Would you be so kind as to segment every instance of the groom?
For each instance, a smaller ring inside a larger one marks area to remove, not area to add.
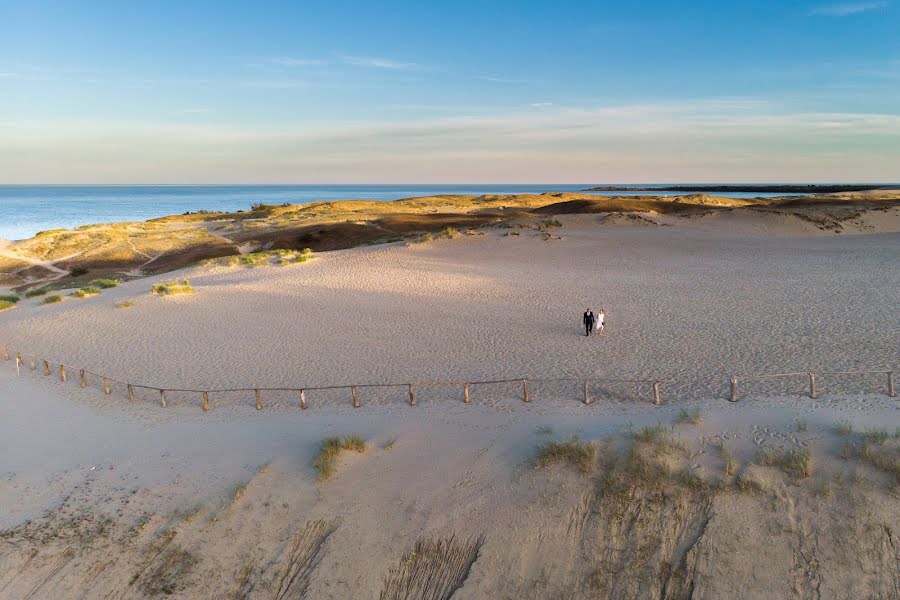
[[[585,326],[586,336],[590,336],[594,326],[595,322],[595,318],[590,308],[583,314],[583,322]]]

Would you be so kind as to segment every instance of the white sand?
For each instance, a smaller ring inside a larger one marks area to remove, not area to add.
[[[285,386],[439,378],[597,376],[666,378],[663,407],[620,401],[642,390],[610,386],[591,407],[579,403],[578,389],[537,385],[530,405],[516,399],[516,388],[485,391],[468,407],[447,390],[421,391],[421,406],[405,406],[404,391],[363,393],[364,407],[353,410],[346,395],[318,395],[307,412],[287,405],[287,397],[257,413],[250,395],[214,399],[213,411],[201,414],[197,397],[174,397],[170,408],[111,397],[30,372],[17,379],[12,363],[0,363],[0,530],[0,597],[144,597],[155,581],[170,581],[175,597],[274,597],[294,532],[309,520],[325,519],[333,530],[307,575],[307,598],[376,598],[390,569],[421,537],[485,536],[479,557],[455,598],[645,597],[611,574],[592,578],[610,556],[598,540],[615,540],[623,549],[657,521],[647,516],[621,537],[591,516],[594,483],[565,469],[535,470],[528,464],[540,442],[574,434],[595,441],[655,422],[671,423],[682,406],[702,408],[703,424],[675,426],[688,448],[685,466],[709,480],[723,477],[721,460],[710,444],[724,439],[743,471],[755,472],[770,489],[764,499],[732,493],[717,495],[710,510],[690,504],[665,515],[661,523],[704,523],[688,556],[696,597],[898,597],[900,503],[884,475],[856,461],[837,458],[844,442],[833,430],[839,420],[852,420],[856,431],[900,426],[896,401],[883,396],[884,378],[824,379],[818,402],[800,396],[806,381],[747,387],[748,398],[735,405],[723,400],[728,373],[897,367],[899,236],[764,237],[681,228],[596,228],[596,217],[567,217],[558,240],[546,241],[526,228],[518,238],[492,234],[410,247],[390,246],[329,253],[308,264],[279,268],[202,268],[127,284],[96,297],[46,307],[31,299],[0,317],[0,337],[11,345],[117,376],[168,387]],[[319,484],[310,463],[323,437],[350,433],[365,436],[371,449],[342,459],[334,479]],[[799,486],[772,469],[748,465],[758,447],[812,449],[814,474]],[[608,336],[584,338],[578,321],[586,306],[606,308]],[[152,298],[150,284],[188,276],[198,292],[178,298]],[[680,557],[685,542],[662,528],[659,543]],[[175,547],[198,560],[189,567],[170,554]],[[123,299],[134,299],[131,310],[113,307]]]

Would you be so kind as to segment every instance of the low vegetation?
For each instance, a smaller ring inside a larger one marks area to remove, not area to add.
[[[134,303],[130,301],[123,301],[116,304],[116,307],[121,309],[125,309],[130,308],[134,306]]]
[[[75,291],[72,294],[72,296],[81,299],[92,296],[99,295],[101,292],[99,288],[88,286]]]
[[[589,473],[597,457],[597,448],[589,442],[584,441],[573,435],[570,439],[559,441],[548,441],[538,448],[536,460],[536,465],[540,467],[546,467],[557,464],[567,464],[584,474]]]
[[[364,439],[357,435],[349,435],[342,438],[336,437],[330,437],[322,441],[318,454],[314,460],[313,464],[314,468],[318,471],[320,480],[325,480],[331,477],[335,472],[337,460],[341,453],[345,451],[351,451],[359,453],[365,452],[367,447]]]
[[[120,279],[104,279],[96,279],[92,280],[87,284],[90,286],[103,289],[107,289],[117,287],[120,283]]]
[[[692,411],[689,411],[685,408],[681,408],[676,418],[676,423],[681,424],[688,424],[699,425],[702,421],[701,409],[696,408]]]
[[[16,306],[16,303],[11,301],[0,299],[0,312],[10,309]]]
[[[847,420],[836,422],[835,427],[835,431],[840,435],[845,436],[851,434],[853,431],[853,426],[851,422]]]
[[[42,288],[38,288],[26,291],[23,295],[27,298],[31,298],[45,295],[49,292],[49,288],[43,287]]]
[[[192,287],[187,279],[172,281],[174,282],[162,283],[153,285],[151,290],[153,294],[163,296],[194,293]]]
[[[0,295],[0,302],[7,302],[12,304],[16,304],[20,299],[19,295],[11,294],[6,294],[4,295]]]
[[[783,451],[779,451],[771,448],[761,448],[756,455],[756,463],[763,466],[777,467],[785,473],[797,480],[806,478],[811,475],[811,453],[808,448],[795,448]]]
[[[305,248],[301,250],[290,250],[282,249],[258,251],[241,255],[234,255],[211,260],[206,262],[213,264],[225,266],[244,266],[250,268],[261,266],[276,265],[280,266],[303,263],[309,261],[313,256],[313,251],[309,248]]]
[[[48,296],[43,300],[42,304],[53,304],[58,303],[62,301],[62,296],[58,294],[53,294],[55,295]]]
[[[887,430],[878,428],[868,428],[864,434],[864,439],[867,443],[881,446],[885,444],[889,436]]]

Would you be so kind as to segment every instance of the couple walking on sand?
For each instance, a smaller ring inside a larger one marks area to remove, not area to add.
[[[597,335],[602,335],[605,323],[605,313],[603,308],[599,309],[599,312],[595,315],[589,307],[583,316],[583,321],[585,328],[585,335],[589,337],[594,330]]]

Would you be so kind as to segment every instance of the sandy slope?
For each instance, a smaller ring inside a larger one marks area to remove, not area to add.
[[[733,405],[723,400],[728,373],[897,366],[898,234],[838,237],[758,236],[735,227],[602,227],[603,215],[565,217],[549,242],[533,228],[511,229],[408,247],[399,245],[326,253],[301,266],[255,268],[201,267],[186,272],[198,292],[191,296],[159,299],[148,294],[150,284],[170,277],[130,282],[97,297],[45,307],[30,299],[0,317],[0,337],[18,347],[112,374],[165,386],[294,385],[462,377],[592,375],[665,378],[663,407],[651,406],[647,389],[611,386],[598,390],[595,404],[583,406],[577,387],[535,385],[531,405],[516,398],[517,388],[475,389],[472,406],[461,403],[458,389],[421,390],[419,407],[405,405],[404,390],[363,393],[364,407],[353,410],[346,395],[310,395],[312,408],[300,412],[293,397],[265,397],[266,409],[256,412],[248,394],[213,397],[213,411],[202,414],[197,397],[172,395],[170,408],[103,395],[30,372],[16,379],[13,364],[0,362],[0,530],[0,597],[230,597],[391,598],[389,582],[436,564],[450,582],[464,583],[453,598],[900,597],[900,507],[896,479],[860,458],[861,430],[898,427],[897,402],[882,395],[884,378],[823,378],[818,402],[800,396],[806,381],[746,385],[747,399]],[[602,483],[631,443],[626,431],[659,422],[671,425],[680,407],[701,408],[703,424],[673,426],[681,447],[665,447],[656,458],[669,464],[672,475],[651,485],[635,481],[615,495]],[[599,445],[600,457],[587,477],[564,467],[536,471],[530,463],[540,443],[575,433]],[[350,432],[367,438],[369,451],[342,459],[336,478],[319,483],[310,464],[320,440]],[[751,464],[759,448],[811,450],[813,473],[797,482],[774,467]],[[579,315],[588,306],[607,308],[610,332],[603,338],[580,336]],[[900,461],[900,441],[892,438],[871,450]],[[723,441],[738,469],[729,475],[715,444]],[[761,491],[741,491],[736,481],[741,474],[761,482]],[[417,541],[436,539],[446,546],[409,555]],[[454,559],[464,567],[461,582],[447,574]],[[840,436],[834,423],[852,421],[855,433]],[[124,298],[136,302],[132,309],[114,308]],[[705,482],[679,479],[682,469]]]

